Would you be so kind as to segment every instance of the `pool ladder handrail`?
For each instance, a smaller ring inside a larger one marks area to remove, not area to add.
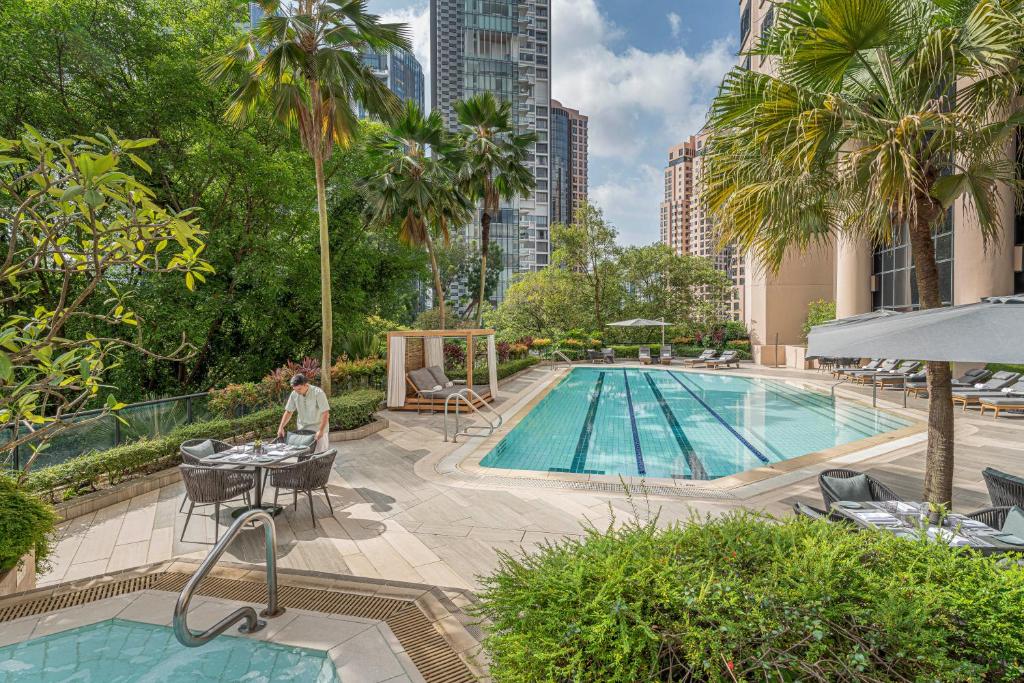
[[[211,550],[180,593],[173,612],[173,629],[178,642],[187,647],[197,647],[205,644],[242,619],[246,622],[238,628],[241,633],[254,633],[264,628],[267,623],[258,616],[270,618],[277,617],[286,611],[278,604],[276,553],[276,531],[272,515],[268,510],[256,508],[243,512]],[[231,613],[209,628],[199,633],[194,632],[187,626],[187,614],[192,597],[199,585],[212,569],[231,542],[246,524],[260,519],[264,528],[268,606],[258,614],[252,606],[243,606]]]
[[[561,351],[557,350],[551,353],[553,359],[559,358],[568,365],[569,368],[572,368],[572,362],[570,358],[565,354]],[[552,365],[552,368],[556,367],[556,365]]]
[[[449,395],[445,400],[444,415],[444,441],[448,442],[448,416],[451,403],[454,399],[455,411],[455,430],[451,442],[456,443],[458,435],[473,436],[490,436],[503,425],[503,416],[487,403],[483,399],[479,394],[472,389],[467,387],[454,394]],[[467,425],[464,432],[459,430],[459,408],[460,402],[467,406],[487,424],[485,425]],[[490,411],[497,419],[494,423],[474,405],[474,401],[478,401]],[[476,434],[468,431],[473,429],[486,430],[485,433]]]

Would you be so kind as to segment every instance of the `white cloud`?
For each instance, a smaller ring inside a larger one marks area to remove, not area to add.
[[[605,181],[591,187],[589,193],[592,202],[604,209],[606,215],[619,231],[619,242],[626,244],[647,244],[659,240],[658,221],[660,203],[663,197],[663,170],[648,164],[641,164],[623,172],[609,173]]]
[[[681,30],[682,20],[679,14],[670,11],[667,15],[667,19],[670,25],[671,33],[673,38],[679,38]]]

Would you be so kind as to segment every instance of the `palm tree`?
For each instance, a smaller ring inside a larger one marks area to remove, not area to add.
[[[485,92],[454,104],[460,126],[464,150],[464,161],[461,186],[470,198],[482,204],[480,249],[481,263],[479,289],[469,308],[476,306],[477,325],[482,324],[483,304],[486,292],[487,261],[490,245],[490,223],[499,212],[501,203],[526,194],[535,186],[534,177],[525,163],[530,152],[529,147],[537,140],[534,134],[517,134],[511,112],[511,103],[506,101],[499,103],[490,92]]]
[[[767,266],[777,269],[788,249],[831,243],[841,236],[870,240],[874,245],[890,245],[908,231],[921,308],[942,306],[932,233],[959,199],[974,212],[986,242],[1002,229],[997,209],[1000,192],[1011,191],[1015,173],[1005,147],[1022,119],[1018,99],[1024,79],[1024,2],[1018,0],[789,0],[776,4],[777,25],[753,53],[769,57],[778,76],[734,68],[725,78],[708,118],[712,138],[705,150],[705,201],[722,228],[722,242],[735,240]],[[925,497],[933,503],[952,501],[953,425],[950,364],[930,361],[927,366],[930,401]]]
[[[397,114],[401,103],[360,59],[362,50],[410,49],[406,25],[381,23],[378,16],[368,13],[365,0],[257,0],[265,16],[229,52],[210,61],[209,76],[213,82],[227,81],[235,85],[226,113],[226,119],[241,126],[260,113],[267,112],[288,128],[298,129],[300,141],[312,159],[315,170],[319,230],[322,330],[322,367],[329,368],[332,361],[333,320],[328,225],[324,164],[331,156],[334,146],[348,147],[359,127],[353,104],[360,103],[368,113],[387,119]],[[330,373],[325,371],[322,381],[324,390],[330,395]]]
[[[449,240],[449,227],[466,223],[471,218],[472,206],[468,199],[454,186],[457,166],[460,162],[459,150],[446,130],[439,112],[435,111],[426,117],[416,104],[409,101],[403,115],[388,128],[373,135],[368,143],[369,153],[381,170],[367,181],[364,188],[372,215],[372,223],[383,224],[400,223],[399,238],[407,244],[424,247],[428,253],[434,281],[435,303],[439,310],[441,329],[445,329],[445,296],[436,254],[435,240],[439,238],[446,244]]]

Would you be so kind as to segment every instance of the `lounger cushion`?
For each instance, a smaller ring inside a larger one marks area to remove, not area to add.
[[[209,439],[198,444],[190,446],[182,446],[182,450],[192,456],[198,458],[203,458],[215,454],[215,448],[213,442]]]
[[[440,388],[422,392],[425,397],[433,399],[443,399],[455,394],[458,394],[467,390],[464,388]]]
[[[873,500],[868,478],[866,474],[861,474],[847,478],[841,478],[824,476],[823,479],[837,496],[838,500],[858,502],[867,502]]]
[[[1024,407],[1024,395],[1007,395],[1005,396],[1001,396],[981,397],[981,401],[987,405],[1002,406],[1020,406]]]
[[[410,379],[416,388],[420,391],[426,391],[439,384],[428,368],[421,368],[407,373]]]
[[[433,377],[436,384],[442,387],[451,386],[451,381],[445,374],[442,368],[438,366],[429,366],[427,369]]]
[[[1024,538],[1024,511],[1020,507],[1014,506],[1008,512],[1001,531],[1012,534],[1020,538]]]

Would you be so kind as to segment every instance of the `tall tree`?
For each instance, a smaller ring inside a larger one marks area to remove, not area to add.
[[[511,112],[511,103],[507,101],[498,102],[490,91],[453,104],[459,120],[464,148],[464,165],[462,171],[462,187],[471,199],[480,202],[482,208],[480,246],[481,263],[478,293],[471,305],[476,307],[478,325],[482,324],[483,303],[486,299],[488,260],[490,252],[490,228],[492,220],[498,215],[502,202],[527,194],[535,185],[535,180],[525,162],[536,139],[535,134],[517,134]]]
[[[370,114],[390,119],[400,111],[397,98],[360,59],[361,50],[410,49],[406,25],[381,23],[378,16],[368,13],[365,0],[258,0],[264,16],[233,49],[209,62],[210,80],[237,83],[226,113],[227,119],[242,126],[259,113],[268,112],[288,128],[297,128],[301,142],[314,163],[319,227],[322,339],[322,367],[329,367],[332,361],[333,319],[325,165],[335,146],[349,147],[359,124],[352,107],[359,102]],[[331,393],[329,372],[322,379],[325,391]]]
[[[428,253],[434,281],[435,304],[439,311],[441,330],[446,326],[446,300],[438,259],[437,238],[448,244],[450,226],[464,223],[471,216],[471,203],[455,186],[459,153],[437,110],[426,117],[416,104],[409,101],[402,116],[390,127],[373,135],[368,143],[371,157],[377,160],[380,171],[366,181],[365,188],[373,223],[383,225],[399,222],[399,239],[408,244],[424,247]]]
[[[552,241],[555,248],[552,259],[553,263],[560,265],[583,275],[591,290],[595,323],[599,329],[604,325],[609,282],[612,278],[618,251],[616,244],[617,231],[604,217],[600,208],[585,202],[576,211],[573,224],[552,226]]]
[[[724,241],[736,241],[770,267],[778,267],[788,249],[832,242],[843,234],[882,245],[894,243],[907,229],[922,309],[942,306],[932,233],[958,199],[967,203],[986,241],[1001,230],[998,205],[1017,181],[1006,149],[1016,127],[1024,122],[1018,106],[1024,80],[1024,2],[1015,0],[789,0],[776,4],[776,26],[753,53],[768,57],[777,67],[777,76],[736,68],[726,76],[710,113],[711,142],[705,149],[706,201],[722,227]],[[924,494],[930,502],[951,502],[954,450],[950,368],[947,362],[928,362],[929,432]]]

